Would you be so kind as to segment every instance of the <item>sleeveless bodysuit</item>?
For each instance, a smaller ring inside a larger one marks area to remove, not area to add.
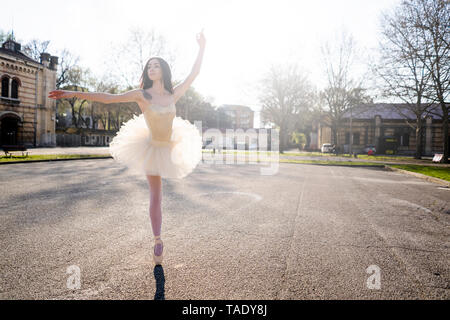
[[[151,144],[155,146],[173,146],[177,143],[171,141],[172,129],[172,122],[176,115],[176,108],[174,103],[172,103],[166,107],[158,105],[150,105],[146,106],[144,113],[144,117],[147,125],[151,133],[152,137]]]

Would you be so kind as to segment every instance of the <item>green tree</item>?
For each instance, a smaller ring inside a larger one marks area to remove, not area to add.
[[[304,133],[294,131],[291,135],[291,142],[297,146],[299,150],[303,150],[307,142],[307,141],[306,137]]]

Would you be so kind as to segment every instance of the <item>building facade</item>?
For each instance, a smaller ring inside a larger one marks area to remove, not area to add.
[[[45,53],[41,54],[40,62],[34,60],[22,52],[20,44],[12,40],[8,40],[0,47],[0,89],[1,93],[0,100],[0,145],[21,145],[27,147],[50,146],[56,146],[55,126],[56,118],[56,101],[47,97],[49,92],[56,89],[56,77],[58,61],[58,57]]]
[[[271,150],[272,145],[279,146],[274,141],[271,129],[263,128],[254,128],[254,116],[255,112],[250,108],[246,106],[226,104],[222,105],[218,108],[217,117],[223,117],[217,120],[217,127],[210,128],[206,127],[202,127],[203,145],[204,148],[213,147],[217,149],[228,149],[263,150]]]
[[[342,122],[337,131],[337,147],[340,151],[345,153],[350,151],[350,131],[353,135],[353,141],[351,147],[352,152],[363,153],[364,148],[368,145],[372,145],[376,147],[377,153],[384,154],[395,154],[414,155],[417,143],[415,126],[416,120],[415,116],[407,106],[403,104],[387,104],[379,103],[377,104],[360,106],[354,109],[351,114],[348,112],[344,114]],[[422,143],[422,155],[428,156],[432,156],[436,153],[443,153],[442,109],[436,105],[432,110],[433,112],[423,118]],[[334,139],[332,131],[328,121],[316,121],[313,125],[313,130],[311,137],[310,149],[314,149],[319,150],[323,143],[329,143],[334,144]],[[450,135],[446,138],[450,141]],[[351,131],[350,128],[350,117],[351,119]]]
[[[250,108],[246,106],[238,105],[223,105],[218,108],[218,110],[222,111],[231,118],[231,124],[233,129],[248,129],[254,127],[254,111]]]

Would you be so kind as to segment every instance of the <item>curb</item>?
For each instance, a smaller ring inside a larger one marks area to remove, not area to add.
[[[81,160],[86,160],[101,159],[105,159],[112,158],[112,156],[106,156],[104,157],[89,157],[77,158],[57,159],[46,159],[36,160],[20,161],[4,162],[0,162],[0,165],[14,164],[23,163],[44,162],[57,161],[62,161]]]
[[[422,174],[401,169],[397,168],[391,167],[388,165],[384,165],[386,169],[390,170],[391,171],[395,171],[414,176],[428,181],[431,182],[439,184],[448,188],[450,188],[450,182],[445,180],[433,177],[432,177]]]
[[[0,162],[0,165],[14,164],[21,163],[39,162],[60,161],[81,160],[104,159],[111,159],[114,157],[110,156],[105,156],[103,157],[90,157],[78,158],[56,159],[50,159],[34,160],[22,161],[4,162]],[[298,164],[314,165],[331,166],[354,167],[360,167],[385,168],[385,165],[381,164],[379,166],[378,164],[374,165],[356,165],[348,164],[346,165],[342,164],[338,164],[332,163],[334,164],[320,163],[305,163],[289,162],[279,161],[279,163]]]
[[[379,164],[373,165],[362,165],[346,164],[348,165],[331,163],[330,164],[324,163],[305,163],[289,162],[285,162],[281,161],[278,163],[295,164],[315,165],[328,166],[332,166],[351,167],[362,167],[381,168],[385,168],[385,165],[377,165]]]

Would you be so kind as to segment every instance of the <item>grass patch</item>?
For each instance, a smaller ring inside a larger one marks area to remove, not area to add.
[[[52,154],[50,155],[29,155],[24,157],[20,156],[12,156],[11,158],[3,156],[0,157],[0,162],[7,162],[28,161],[43,160],[64,159],[89,158],[94,157],[104,157],[109,155],[100,154],[96,155],[87,154],[87,155],[82,154],[78,155],[72,155],[74,154],[68,155],[63,154],[61,155],[56,155]]]
[[[236,152],[227,151],[229,152],[216,153],[216,156],[209,159],[202,158],[205,160],[217,161],[225,160],[229,160],[233,162],[233,164],[235,160],[245,163],[249,162],[254,163],[274,162],[287,163],[310,164],[317,164],[340,165],[350,165],[373,166],[383,166],[383,164],[372,162],[356,161],[352,161],[324,160],[306,160],[290,159],[284,158],[279,154],[267,154],[264,152],[259,152],[257,156],[254,153],[252,156],[248,156],[250,152],[245,152],[245,156],[243,153]],[[233,154],[235,155],[239,154],[238,157],[229,156]],[[205,153],[209,153],[207,150]],[[223,154],[223,158],[221,157]]]
[[[409,160],[407,161],[415,160],[414,157],[396,156],[376,156],[362,155],[358,155],[358,158],[362,159],[377,160],[384,160],[388,161],[397,160]]]
[[[442,179],[448,181],[450,181],[450,169],[447,167],[424,166],[418,165],[389,165],[389,166],[409,171],[418,173],[437,178]]]
[[[354,159],[358,159],[378,160],[382,161],[389,160],[410,160],[414,159],[413,157],[397,156],[388,156],[376,155],[370,156],[366,154],[358,154],[357,158]],[[287,152],[279,155],[300,156],[313,156],[332,157],[336,157],[336,155],[337,154],[331,153],[327,153],[313,152],[309,153],[295,152]],[[354,158],[353,155],[347,154],[338,154],[337,156],[339,157],[350,158]]]
[[[283,152],[285,153],[280,153],[280,155],[293,156],[328,156],[335,156],[335,154],[328,153],[314,152]]]
[[[279,157],[286,156],[299,156],[310,157],[314,156],[325,157],[341,157],[354,159],[375,160],[381,161],[404,160],[414,160],[414,157],[400,156],[394,156],[374,155],[370,156],[365,154],[358,154],[358,158],[354,158],[354,156],[350,154],[338,154],[337,156],[333,153],[309,152],[287,152],[281,153],[278,151],[274,151],[266,150],[268,151],[249,150],[223,150],[219,153],[234,154],[254,154],[252,153],[261,154],[265,154],[278,153]],[[213,151],[209,149],[203,149],[203,153],[213,153]],[[220,152],[216,150],[216,155]]]
[[[361,165],[368,166],[366,165],[373,166],[379,166],[382,164],[378,163],[365,162],[349,161],[336,161],[316,160],[300,160],[284,159],[280,159],[279,163],[280,162],[295,163],[300,163],[300,164],[304,163],[315,164],[319,164],[340,165]]]

